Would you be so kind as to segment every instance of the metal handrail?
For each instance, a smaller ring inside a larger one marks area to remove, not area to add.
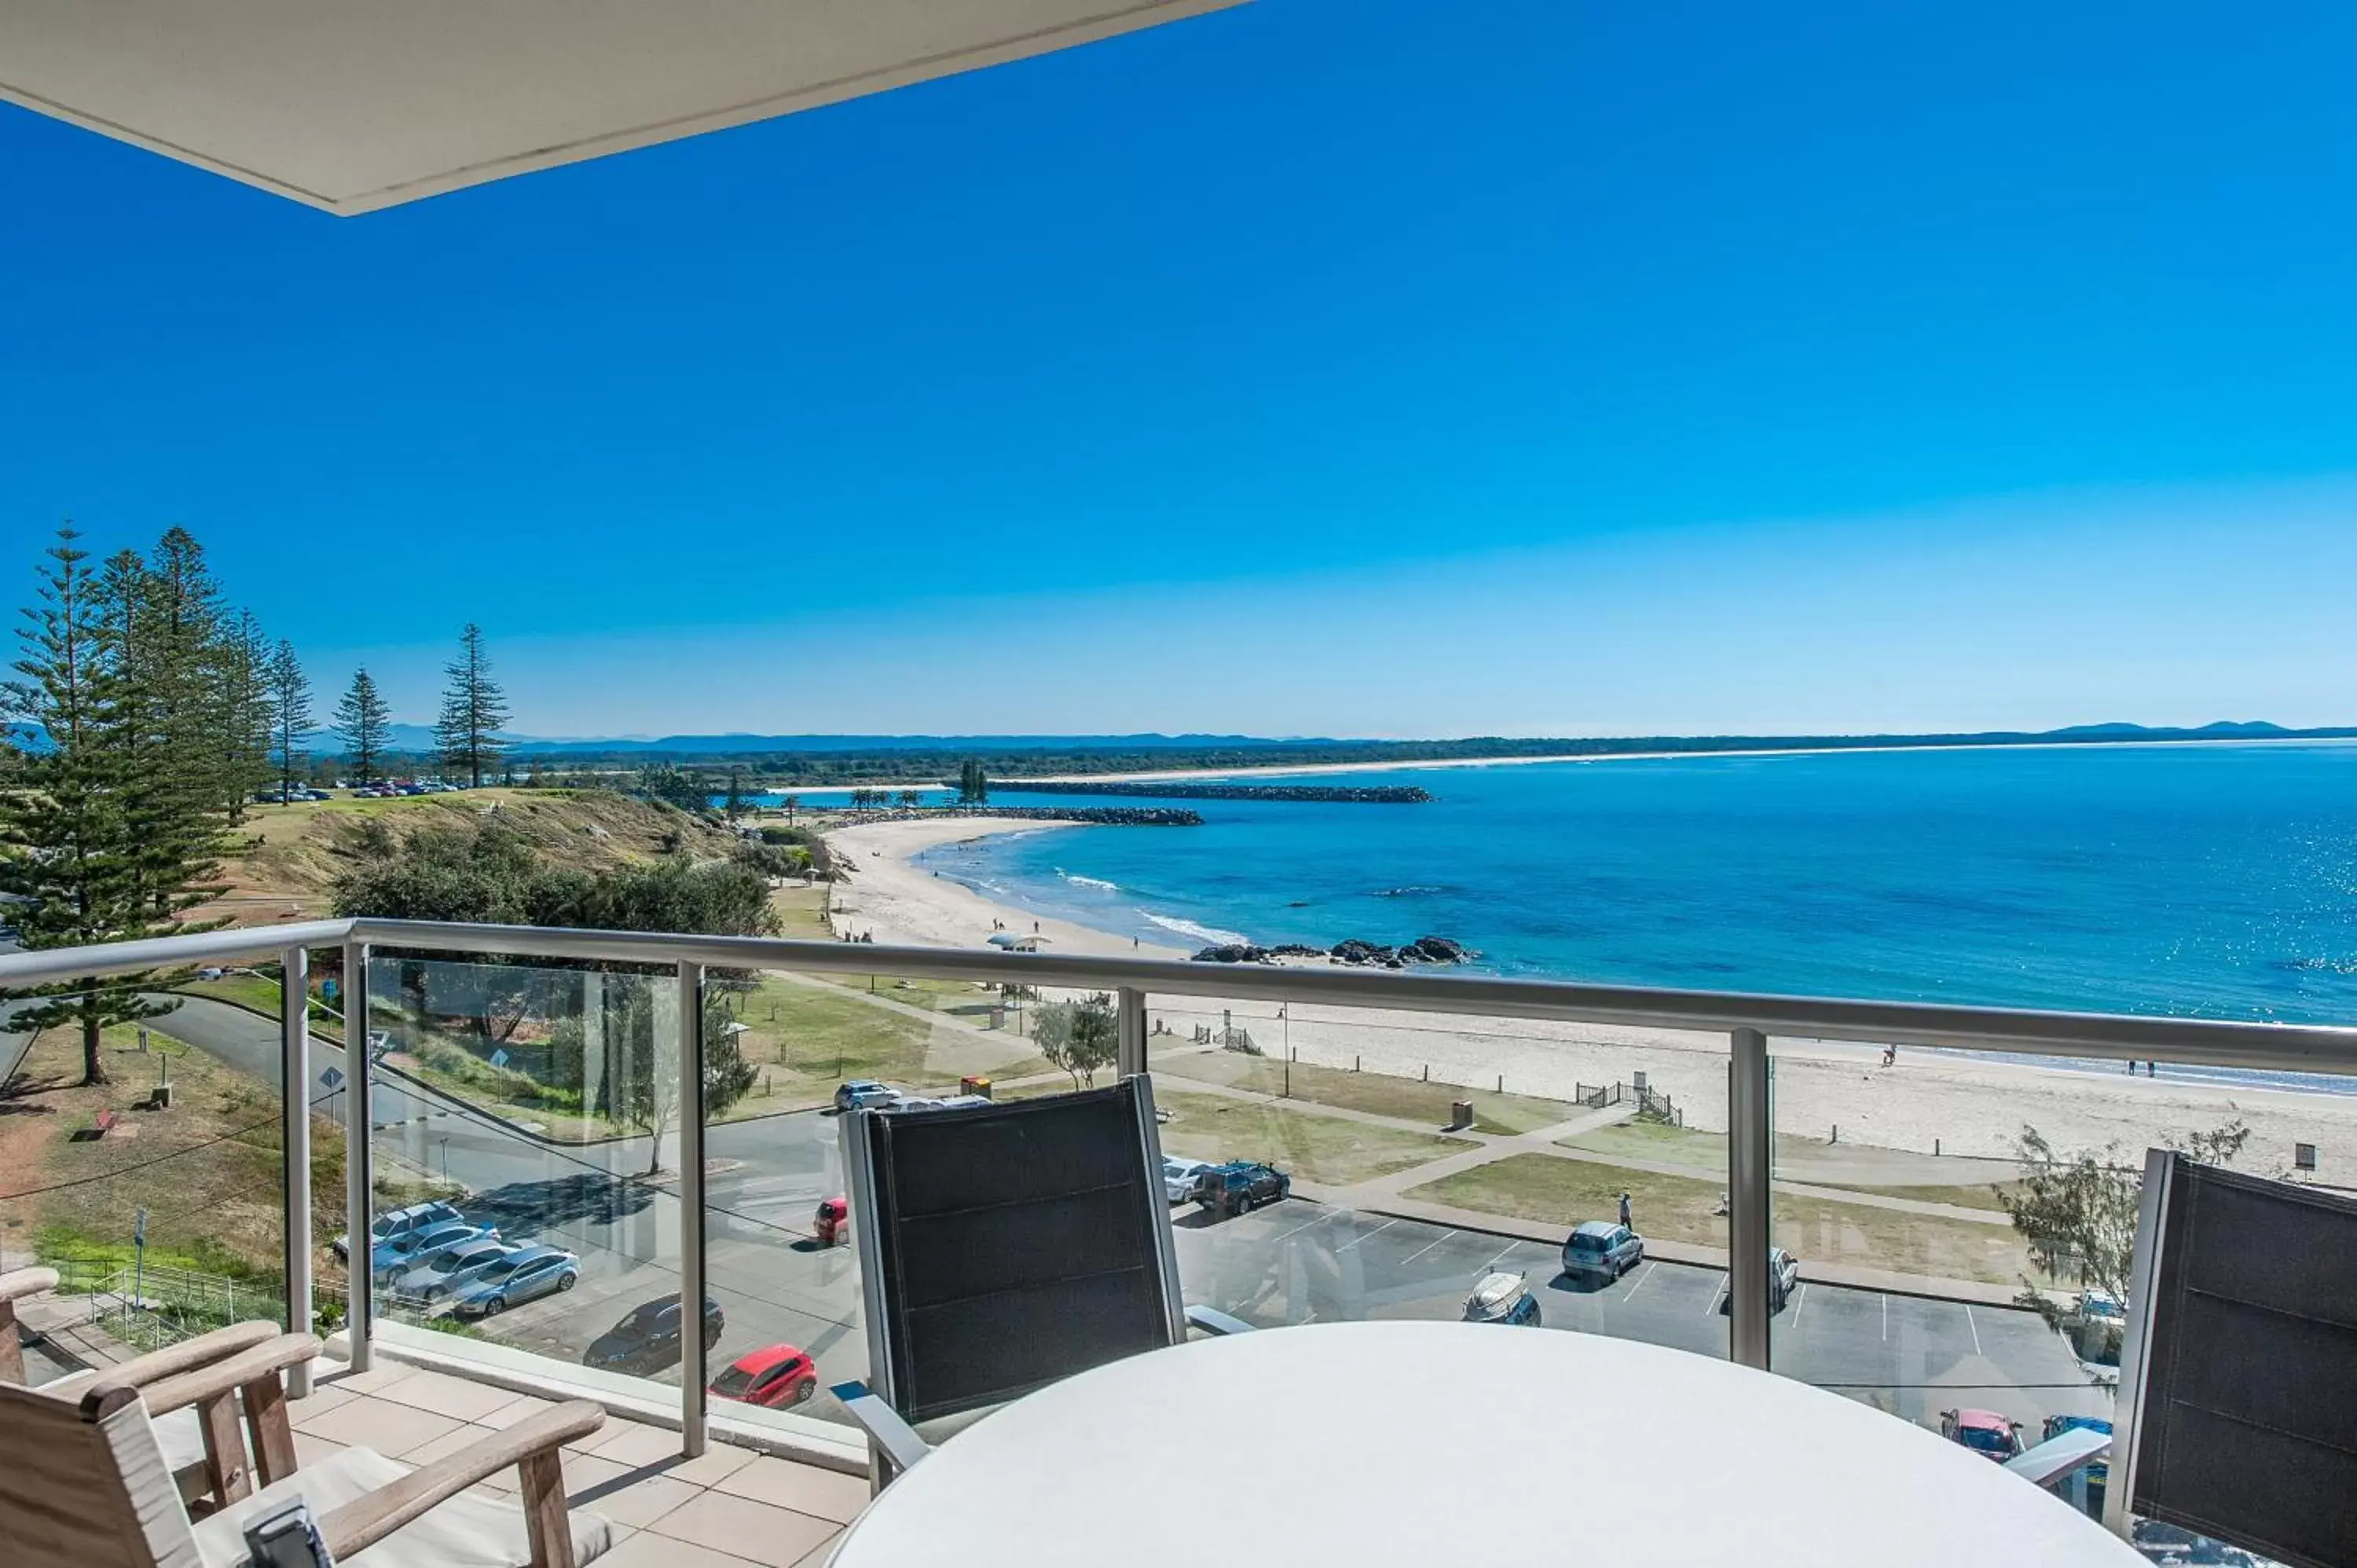
[[[275,954],[293,983],[280,989],[286,1081],[310,1082],[306,974],[310,949],[343,948],[349,1009],[367,1017],[369,959],[397,954],[481,954],[628,964],[672,970],[681,988],[680,1105],[697,1104],[702,1066],[699,991],[707,970],[779,970],[1051,986],[1119,993],[1122,1071],[1146,1072],[1146,1002],[1153,993],[1497,1018],[1544,1019],[1718,1033],[1728,1038],[1729,1354],[1738,1363],[1770,1366],[1768,1277],[1772,1155],[1769,1036],[2197,1063],[2243,1069],[2357,1075],[2357,1028],[1595,985],[1461,975],[1179,961],[816,941],[353,918],[0,955],[0,991]],[[318,1284],[310,1276],[308,1121],[300,1098],[287,1101],[285,1186],[289,1322],[308,1325]],[[369,1070],[356,1062],[346,1097],[347,1224],[356,1239],[369,1234],[372,1189]],[[376,1307],[366,1271],[350,1275],[350,1351],[355,1369],[368,1368]],[[682,1125],[679,1205],[687,1216],[703,1212],[705,1173],[698,1122]],[[705,1436],[700,1339],[683,1381],[681,1416],[684,1451],[700,1453]],[[681,1230],[683,1296],[702,1294],[703,1227]]]
[[[1604,985],[1475,976],[889,946],[857,943],[356,918],[0,956],[0,989],[356,942],[402,951],[477,953],[652,965],[888,975],[1326,1005],[1717,1032],[1753,1027],[1770,1036],[1988,1051],[2065,1054],[2100,1059],[2157,1059],[2250,1069],[2357,1075],[2357,1028]]]

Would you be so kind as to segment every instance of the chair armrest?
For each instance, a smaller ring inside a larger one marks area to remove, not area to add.
[[[417,1469],[399,1480],[364,1495],[328,1513],[316,1522],[331,1555],[339,1560],[360,1553],[457,1494],[502,1470],[544,1454],[554,1456],[562,1444],[594,1433],[605,1421],[605,1412],[595,1402],[576,1400],[556,1406]]]
[[[1254,1326],[1228,1314],[1203,1305],[1191,1305],[1185,1308],[1188,1324],[1215,1336],[1224,1337],[1254,1332]]]
[[[10,1303],[28,1295],[56,1289],[60,1278],[55,1270],[43,1267],[28,1267],[0,1273],[0,1303]]]
[[[258,1320],[231,1325],[113,1366],[76,1372],[46,1386],[45,1391],[65,1395],[103,1384],[140,1389],[253,1348],[280,1337],[281,1330],[274,1321]]]
[[[321,1342],[311,1334],[279,1335],[241,1353],[149,1382],[140,1391],[152,1418],[231,1392],[318,1356]],[[83,1395],[85,1409],[113,1388],[139,1386],[123,1382],[113,1375],[103,1373],[101,1386]]]
[[[830,1391],[899,1470],[906,1472],[931,1453],[931,1448],[899,1413],[861,1382],[855,1380],[831,1387]]]

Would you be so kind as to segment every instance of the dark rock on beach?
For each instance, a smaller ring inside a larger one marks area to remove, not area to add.
[[[1228,943],[1204,947],[1192,955],[1193,961],[1232,963],[1273,961],[1280,958],[1325,957],[1342,964],[1398,970],[1415,964],[1455,964],[1469,961],[1476,954],[1452,939],[1428,935],[1397,948],[1352,938],[1325,950],[1298,943],[1286,943],[1273,948],[1246,943]]]
[[[1235,944],[1232,943],[1205,947],[1191,956],[1194,961],[1233,963],[1267,961],[1272,955],[1270,950],[1253,944]]]

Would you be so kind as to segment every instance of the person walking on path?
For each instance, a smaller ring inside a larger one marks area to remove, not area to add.
[[[1623,1228],[1633,1229],[1631,1195],[1625,1190],[1620,1197],[1619,1205],[1619,1223]]]

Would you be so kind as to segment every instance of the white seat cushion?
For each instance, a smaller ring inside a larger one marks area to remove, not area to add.
[[[531,1560],[524,1514],[519,1502],[467,1492],[453,1498],[358,1555],[339,1560],[339,1568],[526,1568]],[[299,1495],[316,1520],[351,1500],[409,1475],[411,1467],[364,1448],[348,1448],[197,1523],[194,1531],[205,1568],[248,1568],[242,1530],[247,1522]],[[605,1553],[612,1543],[612,1527],[596,1514],[573,1509],[570,1523],[576,1563],[586,1563]]]

